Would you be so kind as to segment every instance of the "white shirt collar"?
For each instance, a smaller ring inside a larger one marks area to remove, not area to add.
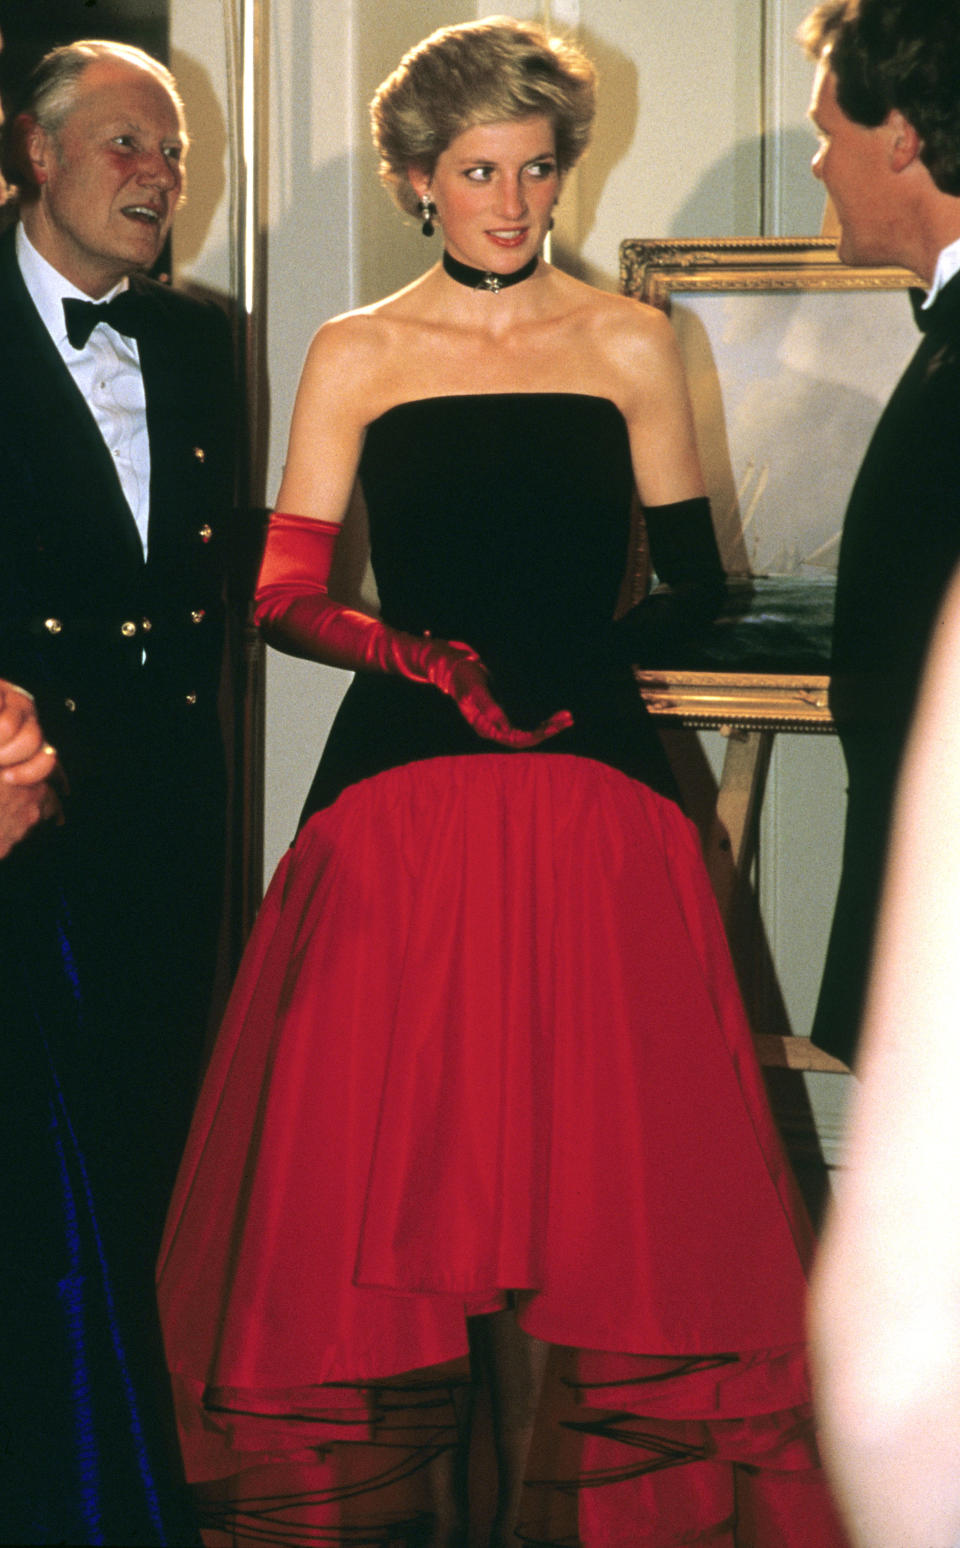
[[[16,227],[16,256],[26,287],[46,327],[58,349],[68,344],[63,307],[64,298],[73,298],[89,302],[92,298],[69,281],[43,257],[31,242],[21,222]],[[98,301],[105,302],[128,287],[129,280],[125,277]]]
[[[960,272],[960,240],[959,238],[941,251],[938,257],[931,286],[922,305],[922,309],[929,308],[945,285]]]

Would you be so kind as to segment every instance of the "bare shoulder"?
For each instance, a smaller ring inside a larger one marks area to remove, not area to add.
[[[369,392],[382,350],[377,322],[359,313],[348,313],[325,322],[314,335],[308,348],[299,384],[298,401],[313,414],[329,416],[339,422],[362,419],[362,409],[365,393]]]
[[[596,343],[612,366],[634,375],[641,370],[645,373],[676,370],[680,360],[678,344],[671,324],[665,313],[658,308],[628,297],[596,292],[602,302],[596,309],[595,328]]]
[[[388,403],[396,395],[396,376],[409,361],[412,343],[411,334],[416,331],[416,318],[409,294],[415,286],[372,304],[337,316],[324,323],[315,333],[308,350],[300,388],[320,397],[335,396],[342,412],[359,411],[363,420],[378,412],[381,399]]]
[[[599,364],[614,382],[664,384],[683,372],[677,342],[670,320],[660,309],[634,299],[598,289],[563,274],[558,291],[568,323],[571,347],[582,351]]]
[[[687,412],[688,394],[685,370],[677,338],[669,318],[662,310],[628,297],[605,295],[595,315],[593,342],[609,376],[613,396],[630,422],[636,417],[648,418],[679,405]]]
[[[562,303],[564,353],[581,377],[593,381],[594,389],[613,399],[629,423],[659,415],[669,405],[685,404],[687,396],[684,370],[676,337],[669,319],[661,310],[631,298],[597,289],[565,275],[557,294]]]
[[[314,334],[308,349],[305,364],[305,372],[362,371],[383,348],[385,334],[388,330],[383,321],[373,309],[366,308],[339,315],[323,323]]]

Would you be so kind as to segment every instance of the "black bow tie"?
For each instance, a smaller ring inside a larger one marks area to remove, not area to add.
[[[63,305],[68,339],[75,349],[84,349],[94,328],[103,321],[127,337],[138,338],[142,336],[145,308],[142,298],[129,289],[120,293],[107,303],[97,303],[69,298],[64,298]]]

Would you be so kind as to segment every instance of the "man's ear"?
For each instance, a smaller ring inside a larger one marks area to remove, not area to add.
[[[50,162],[55,153],[52,139],[31,114],[21,113],[15,121],[13,130],[16,153],[17,168],[26,184],[38,187],[47,182]]]
[[[891,170],[901,172],[911,165],[919,157],[923,144],[921,138],[907,118],[897,109],[892,109],[884,123],[890,134],[889,153]]]
[[[40,187],[48,181],[50,160],[55,153],[51,138],[39,126],[31,114],[21,113],[7,125],[7,136],[4,171],[9,181],[16,185],[22,205],[38,199]]]

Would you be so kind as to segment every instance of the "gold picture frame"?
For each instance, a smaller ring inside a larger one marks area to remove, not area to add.
[[[892,266],[850,266],[839,261],[835,237],[807,237],[799,238],[755,238],[625,239],[619,247],[620,291],[668,310],[671,295],[709,290],[742,291],[812,290],[825,291],[878,291],[901,290],[922,284],[910,270]]]
[[[648,710],[656,719],[693,728],[745,731],[832,732],[833,722],[828,700],[829,676],[812,674],[711,673],[680,670],[649,670],[637,668],[634,673]]]
[[[790,238],[657,240],[638,238],[620,244],[620,278],[622,293],[661,308],[672,316],[690,380],[699,446],[725,568],[740,576],[823,575],[826,595],[847,498],[872,429],[917,340],[905,292],[920,281],[906,269],[849,267],[838,260],[834,238]],[[786,658],[783,669],[638,672],[644,699],[657,718],[699,726],[830,731],[827,672],[792,667]]]

